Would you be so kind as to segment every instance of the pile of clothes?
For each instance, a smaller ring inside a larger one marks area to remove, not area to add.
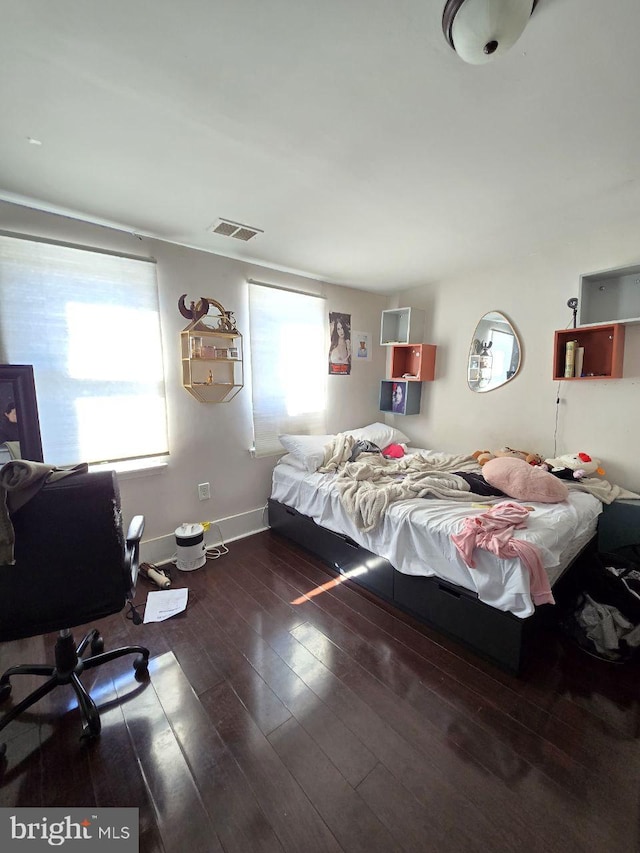
[[[622,549],[622,553],[600,553],[592,556],[584,576],[583,588],[577,597],[563,626],[584,650],[605,660],[620,662],[631,660],[637,653],[640,646],[640,559],[636,562]]]

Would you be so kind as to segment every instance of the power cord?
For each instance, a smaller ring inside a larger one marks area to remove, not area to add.
[[[208,522],[208,527],[205,528],[206,530],[213,525],[216,527],[220,541],[220,545],[210,545],[205,548],[206,559],[217,559],[222,556],[229,553],[229,549],[225,544],[222,535],[220,527],[217,523],[212,522]]]
[[[560,398],[560,391],[562,383],[562,380],[560,380],[557,387],[555,420],[554,429],[554,446],[553,457],[556,458],[557,454],[557,439],[558,429]],[[566,329],[571,327],[576,328],[576,322],[578,299],[576,298],[572,298],[567,301],[567,306],[572,309],[573,315],[572,319],[565,328]]]
[[[560,399],[560,390],[562,382],[558,382],[556,401],[555,423],[554,428],[554,446],[553,457],[556,458],[557,454],[557,439],[558,427]]]
[[[129,600],[129,612],[125,614],[127,619],[133,622],[133,624],[138,625],[142,624],[143,619],[140,613],[138,613],[138,609],[142,608],[144,612],[145,602],[135,605]]]
[[[229,550],[226,545],[222,544],[218,546],[208,546],[205,550],[205,554],[207,559],[217,559],[222,556],[229,553]]]

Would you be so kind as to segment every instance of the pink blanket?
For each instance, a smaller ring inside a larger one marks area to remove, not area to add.
[[[519,557],[530,572],[530,593],[534,604],[555,603],[550,587],[548,578],[541,561],[537,548],[530,543],[512,536],[514,531],[526,527],[525,521],[530,511],[522,505],[508,502],[498,504],[488,511],[478,516],[465,518],[461,533],[451,535],[452,540],[468,567],[475,568],[473,553],[476,547],[485,549],[500,557],[510,558]]]

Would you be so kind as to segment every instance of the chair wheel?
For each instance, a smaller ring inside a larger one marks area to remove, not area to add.
[[[100,635],[96,635],[91,642],[91,650],[92,654],[101,654],[104,650],[104,640]]]
[[[148,674],[148,659],[142,655],[138,655],[134,660],[133,665],[137,678],[145,678]]]
[[[9,682],[0,685],[0,703],[6,701],[9,697],[11,693],[12,687],[11,683]]]

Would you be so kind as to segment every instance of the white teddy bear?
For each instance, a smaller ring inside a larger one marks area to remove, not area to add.
[[[580,480],[593,474],[605,475],[605,470],[600,465],[600,461],[583,452],[573,454],[564,454],[559,457],[545,460],[545,465],[551,473],[563,479],[575,479]]]

